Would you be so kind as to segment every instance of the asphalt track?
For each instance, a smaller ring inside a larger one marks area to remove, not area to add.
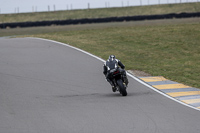
[[[1,38],[0,41],[0,133],[110,133],[114,132],[119,133],[125,132],[126,133],[200,133],[200,112],[170,99],[149,88],[129,76],[129,80],[128,97],[123,97],[117,93],[113,93],[110,86],[105,80],[102,71],[103,63],[95,58],[69,47],[64,46],[54,42],[30,38]]]

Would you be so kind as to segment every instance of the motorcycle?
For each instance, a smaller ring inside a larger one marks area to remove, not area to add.
[[[116,68],[115,68],[111,70],[110,71],[112,81],[114,85],[113,92],[119,91],[122,96],[127,96],[127,90],[126,92],[127,84],[125,82],[125,78],[123,74],[120,72],[118,67]]]

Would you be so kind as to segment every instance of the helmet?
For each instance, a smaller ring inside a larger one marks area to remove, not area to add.
[[[113,61],[115,59],[115,55],[110,55],[109,58],[110,61]]]

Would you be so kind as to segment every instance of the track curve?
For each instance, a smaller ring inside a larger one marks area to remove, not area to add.
[[[196,133],[200,131],[199,123],[200,119],[199,111],[187,107],[159,94],[129,77],[128,97],[123,97],[117,93],[113,93],[108,83],[106,82],[102,73],[102,62],[88,55],[74,49],[53,42],[31,38],[15,38],[11,39],[1,38],[0,41],[0,133],[33,133],[37,132],[48,133],[67,133],[65,132],[75,133],[79,132],[86,133],[108,133],[112,132],[141,133]]]

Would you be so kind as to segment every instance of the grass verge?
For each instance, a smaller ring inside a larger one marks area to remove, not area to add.
[[[200,2],[195,2],[197,3],[192,3],[172,4],[157,5],[143,6],[121,7],[122,8],[105,8],[95,9],[75,10],[58,11],[54,12],[42,12],[30,13],[10,14],[0,14],[0,23],[14,22],[18,22],[37,21],[58,20],[74,19],[89,18],[96,18],[113,17],[128,16],[145,15],[164,14],[172,13],[191,12],[200,12]]]

